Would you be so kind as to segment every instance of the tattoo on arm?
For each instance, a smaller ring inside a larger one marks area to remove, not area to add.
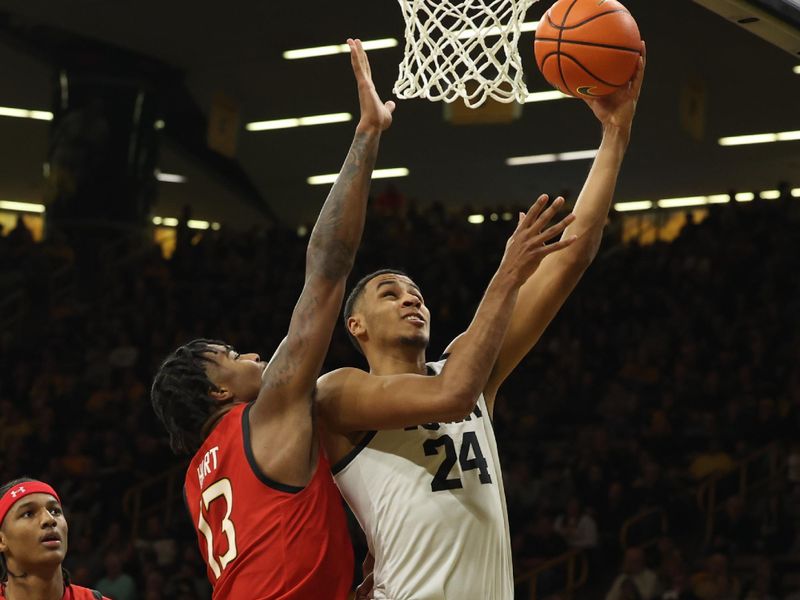
[[[376,160],[378,145],[378,136],[357,132],[342,169],[322,209],[309,242],[306,270],[307,276],[317,274],[328,280],[336,280],[347,276],[352,266],[359,243],[363,226],[366,200],[372,171]]]
[[[263,385],[269,388],[283,388],[297,384],[312,390],[322,364],[336,320],[339,304],[334,307],[330,300],[330,286],[342,286],[352,267],[363,229],[370,178],[376,159],[380,134],[357,132],[340,173],[327,198],[312,232],[306,255],[306,282],[293,312],[287,338],[272,360],[264,377]],[[302,374],[303,381],[298,381],[298,374]]]

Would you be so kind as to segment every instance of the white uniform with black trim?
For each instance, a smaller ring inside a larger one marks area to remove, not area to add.
[[[494,433],[483,394],[474,411],[466,420],[456,423],[434,423],[398,430],[379,431],[368,434],[359,446],[333,467],[335,482],[365,531],[370,551],[374,557],[374,600],[512,600],[514,594],[509,525],[500,465]],[[442,360],[428,365],[429,369],[438,374],[446,363]]]

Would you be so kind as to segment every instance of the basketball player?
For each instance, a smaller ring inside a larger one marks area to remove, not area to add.
[[[28,478],[20,478],[0,486],[0,600],[102,600],[103,596],[99,592],[71,584],[68,573],[61,567],[67,552],[68,527],[58,495],[52,487],[45,483]]]
[[[351,588],[353,568],[352,550],[341,500],[331,479],[329,464],[321,451],[312,414],[312,395],[340,309],[346,282],[363,230],[369,184],[382,132],[391,125],[394,102],[381,102],[372,81],[368,59],[359,40],[348,40],[359,96],[361,115],[346,161],[326,201],[308,242],[304,288],[294,309],[287,335],[267,365],[255,354],[240,355],[225,343],[198,339],[178,349],[165,360],[155,378],[150,396],[155,410],[168,431],[173,450],[194,452],[185,479],[185,499],[193,520],[215,599],[235,600],[346,599]]]
[[[358,281],[346,302],[344,315],[347,332],[368,361],[370,373],[347,367],[330,373],[319,379],[317,399],[326,449],[338,487],[365,531],[373,565],[371,598],[401,600],[465,599],[508,600],[514,597],[509,527],[499,459],[491,419],[499,386],[535,344],[596,255],[630,133],[644,71],[644,57],[629,85],[611,96],[586,100],[603,127],[601,147],[573,211],[574,219],[564,233],[564,240],[577,236],[577,242],[543,260],[541,265],[521,287],[515,303],[508,303],[508,330],[496,325],[506,335],[495,344],[478,343],[469,331],[455,339],[439,362],[425,364],[430,324],[429,313],[419,287],[404,273],[383,269]],[[482,394],[466,397],[457,411],[443,409],[442,398],[464,391],[441,381],[454,361],[466,359],[472,367],[471,376],[484,382]]]

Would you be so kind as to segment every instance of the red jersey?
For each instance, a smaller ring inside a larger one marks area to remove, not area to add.
[[[110,600],[99,593],[101,592],[74,585],[66,585],[62,600]],[[6,600],[5,591],[5,585],[0,584],[0,600]]]
[[[184,489],[186,502],[197,531],[201,554],[206,562],[208,576],[214,588],[213,599],[228,600],[337,600],[348,598],[353,576],[353,555],[341,499],[331,475],[328,461],[320,449],[317,468],[309,484],[303,488],[288,486],[272,481],[258,468],[252,452],[249,421],[250,405],[241,404],[226,414],[206,439],[191,461],[186,475]]]

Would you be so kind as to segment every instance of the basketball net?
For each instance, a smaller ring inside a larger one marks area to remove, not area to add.
[[[393,91],[400,98],[426,98],[432,101],[452,102],[461,98],[468,107],[477,108],[489,98],[502,102],[524,102],[527,94],[518,47],[522,24],[527,10],[537,0],[399,0],[405,21],[405,53]]]

